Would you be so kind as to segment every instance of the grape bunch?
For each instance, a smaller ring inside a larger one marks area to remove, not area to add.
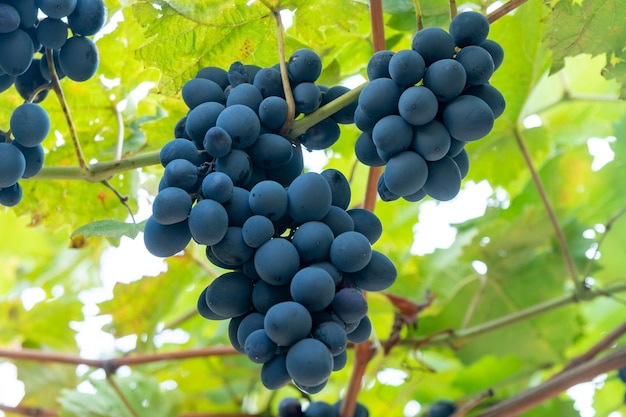
[[[339,417],[339,413],[341,405],[341,400],[333,404],[331,404],[321,401],[310,402],[304,411],[299,400],[295,398],[285,398],[279,403],[278,412],[278,417]],[[362,404],[357,402],[353,417],[369,417],[369,410]]]
[[[371,247],[382,234],[382,223],[372,212],[358,208],[348,209],[351,197],[350,185],[342,173],[333,169],[303,173],[302,149],[280,134],[288,113],[279,71],[274,68],[261,69],[236,62],[227,71],[213,67],[205,68],[183,86],[182,96],[190,111],[175,125],[175,138],[162,147],[160,156],[164,171],[150,217],[144,229],[144,243],[155,256],[168,257],[184,249],[191,240],[206,247],[206,257],[213,264],[229,271],[215,279],[199,296],[197,307],[203,317],[213,320],[229,320],[229,334],[232,345],[256,363],[262,364],[261,380],[268,389],[278,389],[292,380],[302,390],[310,393],[319,392],[326,384],[331,373],[344,367],[347,360],[346,348],[348,341],[359,343],[368,339],[371,331],[367,302],[362,291],[378,291],[388,288],[397,278],[396,268],[386,256]],[[348,90],[333,88],[325,90],[314,84],[321,71],[321,59],[312,50],[297,50],[289,59],[288,72],[296,103],[296,112],[302,114],[313,112],[326,100],[334,99]],[[353,109],[344,114],[340,111],[303,133],[299,141],[311,149],[330,146],[339,137],[337,123],[350,123]]]
[[[74,81],[85,81],[93,76],[99,64],[98,49],[93,41],[87,37],[96,34],[102,27],[106,19],[107,10],[103,0],[2,0],[0,4],[0,93],[6,91],[13,85],[26,102],[15,109],[10,118],[10,130],[0,135],[0,205],[13,206],[22,200],[22,189],[18,180],[36,175],[42,168],[44,161],[44,151],[41,144],[50,131],[50,120],[45,110],[37,104],[46,98],[48,91],[44,87],[51,82],[51,73],[46,56],[46,49],[52,52],[55,70],[59,79],[66,77]]]
[[[355,123],[362,132],[355,145],[356,156],[364,164],[370,166],[387,166],[378,181],[378,192],[383,201],[392,201],[401,197],[412,202],[419,201],[427,195],[437,200],[444,201],[454,198],[459,192],[462,180],[469,170],[469,159],[464,144],[482,138],[492,130],[495,119],[504,112],[505,101],[501,93],[489,83],[489,79],[502,62],[504,54],[500,44],[488,39],[489,23],[485,16],[476,12],[459,13],[451,22],[449,33],[437,27],[426,28],[417,32],[412,41],[412,49],[395,52],[386,50],[375,53],[368,62],[367,73],[370,81],[360,95],[354,117]]]

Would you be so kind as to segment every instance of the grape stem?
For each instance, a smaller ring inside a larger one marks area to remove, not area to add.
[[[417,31],[418,29],[418,31],[423,29],[423,17],[420,2],[419,0],[413,0],[414,7],[416,15]]]
[[[526,2],[528,0],[512,0],[504,4],[494,11],[487,16],[489,23],[492,23],[514,10]]]
[[[111,387],[127,409],[132,415],[134,417],[140,417],[137,411],[129,401],[128,399],[121,390],[117,384],[114,380],[112,374],[107,374],[106,381]]]
[[[281,135],[286,136],[291,129],[295,115],[295,102],[289,80],[285,55],[284,29],[280,12],[272,9],[272,12],[276,20],[277,28],[277,35],[278,51],[280,63],[280,71],[282,83],[286,101],[288,106],[288,112],[285,121],[280,130]],[[296,143],[300,143],[296,139]]]
[[[458,12],[457,7],[456,0],[449,0],[449,12],[450,20],[454,19],[456,16]]]
[[[551,203],[548,198],[545,189],[526,146],[519,128],[515,126],[514,131],[514,136],[520,150],[532,177],[534,183],[556,235],[557,240],[562,253],[563,258],[571,280],[577,293],[584,293],[583,281],[579,279],[579,275],[575,265],[563,231],[559,223]]]
[[[61,106],[70,134],[70,135],[78,161],[79,167],[82,173],[84,174],[88,172],[89,168],[85,161],[75,126],[72,119],[69,107],[66,100],[55,68],[53,52],[51,49],[46,49],[46,57],[51,77],[51,86],[57,97]]]

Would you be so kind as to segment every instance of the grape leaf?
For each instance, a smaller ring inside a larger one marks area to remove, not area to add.
[[[146,221],[139,223],[127,223],[116,220],[108,219],[106,220],[100,220],[82,226],[77,229],[71,234],[71,238],[83,237],[87,239],[91,237],[105,237],[113,241],[119,241],[124,235],[133,239],[143,230]]]

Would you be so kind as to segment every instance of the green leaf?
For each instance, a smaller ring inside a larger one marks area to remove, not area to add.
[[[140,417],[175,417],[179,415],[182,397],[179,391],[162,389],[154,378],[149,377],[133,372],[129,377],[123,378],[112,377],[127,401]],[[91,380],[90,382],[96,390],[95,394],[81,392],[74,390],[64,390],[62,396],[58,399],[62,407],[59,416],[64,417],[103,417],[107,416],[134,417],[119,395],[106,380]]]
[[[71,238],[84,238],[88,239],[92,237],[105,237],[113,241],[118,242],[124,236],[134,239],[143,229],[145,226],[145,222],[135,223],[127,223],[114,220],[99,220],[80,227],[71,234]]]

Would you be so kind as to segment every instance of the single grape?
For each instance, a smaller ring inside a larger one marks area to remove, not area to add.
[[[376,121],[387,115],[396,114],[398,102],[401,92],[400,87],[392,80],[388,78],[376,78],[364,87],[358,99],[358,106],[364,114]],[[355,113],[355,124],[356,122],[358,109]]]
[[[239,104],[235,104],[224,109],[217,118],[216,126],[223,128],[229,134],[232,139],[232,147],[236,149],[245,149],[252,145],[257,139],[260,133],[260,122],[254,110],[246,106]]]
[[[207,303],[210,309],[222,317],[237,317],[246,313],[252,309],[252,303],[251,299],[253,284],[251,280],[243,274],[239,272],[230,272],[222,275],[217,278],[208,286],[206,295]]]
[[[335,294],[335,283],[329,273],[323,269],[314,267],[305,267],[297,272],[294,276],[290,284],[290,292],[293,300],[301,304],[311,312],[323,310],[330,305],[334,298]]]
[[[452,137],[464,141],[471,141],[479,139],[485,136],[492,130],[494,123],[494,113],[486,102],[479,98],[471,95],[464,95],[455,99],[447,104],[443,112],[443,122]]]
[[[192,200],[187,191],[176,187],[167,187],[158,193],[154,200],[152,211],[152,215],[157,222],[163,225],[168,225],[178,223],[187,219],[191,210],[192,204]]]
[[[336,122],[342,124],[350,124],[354,122],[354,113],[358,104],[356,100],[329,116]],[[350,91],[350,89],[344,86],[333,86],[326,92],[324,94],[322,98],[322,105],[325,105],[340,97]]]
[[[273,285],[288,285],[300,267],[300,260],[298,252],[294,245],[288,240],[281,238],[274,238],[265,243],[257,249],[254,258],[254,262],[255,268],[259,276],[267,283]]]
[[[222,128],[215,126],[208,130],[204,138],[203,144],[204,148],[209,155],[215,158],[225,157],[232,149],[232,140],[229,134]]]
[[[457,195],[460,190],[462,177],[459,168],[451,157],[445,156],[438,161],[428,162],[428,178],[422,189],[431,197],[440,201],[447,201],[452,199]]]
[[[394,54],[394,52],[387,50],[382,50],[374,53],[370,58],[367,65],[366,71],[369,81],[379,78],[391,78],[389,71],[389,63]]]
[[[10,76],[17,76],[26,72],[31,64],[34,51],[33,43],[30,36],[24,30],[18,29],[12,32],[4,34],[0,34],[0,69]]]
[[[228,175],[220,172],[212,172],[204,178],[201,186],[202,194],[205,198],[209,198],[220,203],[226,203],[233,195],[234,184]]]
[[[21,21],[19,12],[12,6],[8,4],[0,4],[0,33],[9,33],[14,31],[19,28]]]
[[[479,46],[471,45],[465,47],[458,52],[455,59],[464,66],[467,78],[467,84],[474,86],[486,83],[492,75],[495,69],[492,56],[484,49]]]
[[[290,346],[306,337],[310,333],[312,326],[312,319],[310,313],[305,307],[298,303],[293,301],[287,301],[276,304],[269,308],[265,316],[264,323],[264,328],[271,340],[280,346]]]
[[[205,103],[199,104],[188,113],[185,123],[185,130],[189,138],[193,140],[199,148],[202,146],[206,134],[210,128],[216,126],[216,122],[219,115],[225,108],[222,104],[215,102],[207,102]]]
[[[272,169],[282,167],[289,163],[294,155],[294,148],[289,140],[279,135],[271,133],[262,133],[255,142],[247,151],[254,163],[263,168],[268,169]]]
[[[256,363],[266,363],[275,357],[277,345],[267,336],[265,329],[259,329],[251,333],[245,340],[244,348],[248,357],[252,361]]]
[[[299,400],[295,398],[285,398],[279,403],[278,412],[278,417],[302,417],[302,409]]]
[[[400,116],[407,122],[415,126],[425,125],[434,119],[438,111],[438,100],[434,93],[429,89],[423,86],[414,86],[407,89],[402,93],[399,99],[398,106]]]
[[[165,168],[163,176],[163,180],[168,187],[178,187],[190,192],[194,192],[198,181],[198,168],[191,162],[185,159],[175,159],[168,164]]]
[[[338,236],[340,234],[344,232],[351,231],[355,230],[355,226],[354,221],[350,215],[343,209],[339,207],[335,206],[331,206],[328,214],[320,221],[328,226],[331,230],[334,236]]]
[[[0,188],[5,188],[13,186],[24,174],[26,167],[26,161],[24,156],[17,147],[11,145],[10,143],[0,142]]]
[[[387,289],[396,281],[398,273],[396,268],[392,261],[382,253],[374,250],[372,252],[372,258],[366,267],[350,275],[350,279],[360,288],[367,291],[381,291]]]
[[[276,390],[288,384],[291,379],[287,371],[286,364],[286,356],[281,354],[277,354],[269,361],[263,364],[261,371],[261,382],[267,389]],[[290,416],[287,414],[280,414],[281,416]]]
[[[203,78],[194,78],[189,80],[183,85],[182,92],[182,97],[184,101],[191,110],[203,103],[212,102],[223,104],[225,103],[224,94],[219,85],[213,81]]]
[[[371,134],[366,132],[362,132],[358,138],[355,144],[355,154],[358,160],[362,163],[368,166],[385,166],[385,161],[381,159],[377,152],[376,147],[373,141]]]
[[[319,108],[322,99],[321,92],[318,86],[311,82],[302,82],[293,88],[293,95],[295,103],[295,107],[296,113],[310,114]]]
[[[451,139],[447,129],[442,123],[437,120],[434,120],[422,126],[417,126],[414,128],[413,135],[412,149],[427,161],[435,161],[440,159],[450,151],[451,143]]]
[[[324,343],[328,348],[333,356],[339,355],[346,350],[347,344],[347,340],[346,333],[343,327],[335,322],[329,321],[327,322],[323,322],[314,328],[312,334],[314,338]]]
[[[397,154],[409,148],[411,144],[413,136],[413,131],[411,126],[399,115],[389,115],[380,119],[373,128],[372,134],[372,138],[379,154],[383,153],[392,156]]]
[[[372,326],[371,321],[366,314],[359,322],[355,329],[348,333],[347,334],[347,340],[355,344],[362,343],[369,339],[372,330]]]
[[[254,255],[254,249],[246,245],[243,239],[242,231],[242,227],[228,227],[226,233],[222,239],[211,247],[212,252],[220,261],[231,269],[239,268]]]
[[[8,187],[4,188],[0,188],[0,205],[8,207],[12,207],[16,205],[21,201],[22,197],[22,188],[18,181],[16,183]]]
[[[302,223],[313,220],[320,220],[325,217],[329,210],[332,202],[332,192],[328,183],[324,177],[317,173],[309,172],[298,177],[292,182],[287,191],[288,199],[288,214],[296,221]]]
[[[287,191],[281,184],[271,180],[266,180],[258,183],[250,190],[249,197],[249,204],[251,211],[255,214],[262,215],[273,221],[277,221],[285,215],[287,211],[288,202]]]
[[[304,48],[306,49],[300,49],[296,51],[290,56],[287,67],[290,80],[296,83],[310,82],[311,83],[317,80],[321,73],[322,69],[322,65],[321,58],[313,50]]]
[[[289,286],[275,286],[268,284],[265,281],[261,280],[255,283],[252,295],[252,300],[254,308],[258,311],[265,314],[273,305],[286,301],[293,301],[291,297]]]
[[[502,63],[504,58],[504,51],[501,45],[495,41],[488,39],[484,40],[479,46],[483,48],[488,51],[492,58],[494,62],[494,71],[498,69]]]
[[[103,27],[107,17],[107,8],[103,0],[76,0],[76,6],[73,12],[68,17],[68,23],[73,33],[79,35],[88,36],[95,35]]]
[[[401,50],[392,56],[389,62],[389,73],[391,77],[396,83],[402,87],[408,87],[416,84],[423,78],[426,68],[425,61],[419,53],[413,50]]]
[[[181,138],[168,141],[161,150],[159,155],[159,159],[162,166],[165,167],[172,161],[176,159],[184,159],[196,165],[200,165],[202,161],[197,149],[193,142],[186,139]]]
[[[19,75],[15,79],[15,88],[22,98],[29,101],[32,99],[32,103],[40,103],[47,97],[49,90],[39,91],[36,97],[33,97],[35,92],[43,86],[49,83],[42,73],[41,68],[41,64],[42,60],[35,58],[33,58],[30,66],[27,71]]]
[[[96,44],[89,38],[75,34],[75,35],[68,39],[60,50],[59,61],[61,68],[68,78],[74,81],[81,82],[90,79],[95,73],[99,64],[99,53]]]
[[[151,216],[146,223],[144,231],[144,243],[149,252],[158,257],[167,257],[172,256],[181,251],[187,246],[191,239],[191,234],[186,220],[172,225],[161,225]]]
[[[37,20],[38,12],[38,8],[35,0],[5,0],[2,2],[10,5],[16,9],[19,15],[20,21],[20,27],[25,29],[32,27],[36,24]]]
[[[37,145],[33,147],[26,147],[20,144],[16,140],[10,143],[19,149],[24,156],[26,164],[24,173],[22,174],[22,178],[30,178],[36,175],[42,168],[44,164],[44,150],[41,145]]]
[[[417,191],[423,187],[428,176],[428,167],[425,160],[419,155],[412,151],[405,151],[393,156],[388,162],[384,174],[384,182],[389,191],[399,196],[409,195]]]
[[[320,150],[328,148],[335,144],[339,138],[341,133],[340,129],[336,121],[331,118],[326,118],[309,128],[300,138],[301,144],[310,150]]]
[[[304,413],[304,417],[333,417],[335,413],[331,405],[321,401],[315,401],[310,403],[308,407]]]
[[[376,215],[367,209],[358,208],[354,208],[347,211],[347,214],[352,218],[354,225],[354,230],[359,233],[365,236],[372,245],[381,237],[383,230],[382,223]]]
[[[210,309],[207,303],[206,295],[208,287],[205,287],[202,291],[198,299],[197,304],[197,310],[200,315],[204,318],[210,320],[224,320],[228,318],[218,315]]]
[[[346,272],[355,272],[365,267],[370,261],[372,254],[371,245],[367,237],[355,231],[349,231],[337,236],[332,243],[330,249],[330,259],[334,266],[341,271]]]
[[[334,312],[338,317],[346,323],[358,323],[362,318],[366,316],[368,309],[367,301],[361,292],[361,291],[355,288],[343,288],[336,293],[331,305]]]
[[[450,417],[455,413],[457,409],[456,405],[452,402],[448,401],[439,401],[434,403],[433,403],[431,407],[428,412],[427,417]]]
[[[264,68],[258,71],[253,80],[253,84],[260,92],[263,98],[266,98],[276,96],[280,98],[284,97],[284,92],[280,72],[273,68]]]
[[[437,61],[452,58],[455,52],[454,41],[450,34],[441,28],[433,27],[428,27],[417,32],[412,41],[412,49],[421,55],[424,60],[427,67]]]
[[[286,365],[288,373],[297,384],[308,386],[314,386],[324,383],[328,378],[332,372],[333,366],[333,358],[329,350],[324,343],[318,340],[310,338],[305,338],[292,345],[286,355]]]
[[[467,78],[464,67],[457,61],[453,59],[442,59],[429,66],[424,77],[424,81],[423,85],[432,91],[439,101],[445,102],[450,101],[461,94],[466,84]]]
[[[506,106],[505,98],[496,88],[486,82],[485,84],[471,86],[465,89],[463,93],[465,95],[473,95],[485,101],[489,106],[494,114],[494,118],[498,118],[504,111]]]
[[[228,216],[226,211],[221,204],[213,200],[207,199],[198,202],[190,209],[189,216],[189,228],[193,238],[198,243],[209,246],[216,245],[224,239],[228,230]],[[157,198],[165,191],[171,188],[167,188],[157,195]]]
[[[239,149],[234,149],[225,156],[216,159],[215,167],[216,171],[224,173],[230,177],[234,185],[240,186],[249,181],[252,175],[252,162],[248,153]]]
[[[460,153],[453,157],[454,162],[456,163],[459,169],[461,176],[461,178],[465,178],[468,173],[469,169],[469,163],[470,165],[468,154],[466,150],[462,149]]]
[[[470,45],[479,45],[486,40],[489,32],[489,22],[483,14],[472,11],[467,11],[456,15],[450,23],[449,31],[451,36],[454,40],[456,46],[463,48]]]
[[[264,321],[265,315],[258,312],[252,311],[244,317],[244,318],[239,324],[236,337],[238,342],[240,346],[244,347],[246,340],[251,333],[257,330],[264,329]],[[276,353],[276,344],[274,350],[272,356]],[[270,357],[268,360],[272,358]]]
[[[255,112],[257,112],[263,99],[261,92],[252,84],[245,83],[237,86],[231,90],[226,101],[226,106],[228,107],[237,104],[247,106]]]
[[[272,130],[277,130],[284,124],[288,111],[288,106],[284,98],[274,96],[269,96],[262,101],[259,106],[258,112],[262,125]]]
[[[37,104],[30,103],[26,103],[17,107],[10,116],[10,125],[11,131],[17,142],[24,146],[29,147],[37,146],[45,139],[49,132],[50,128],[50,119],[45,109]]]
[[[248,203],[249,199],[249,191],[240,187],[235,186],[232,190],[232,194],[228,201],[224,202],[223,205],[227,212],[230,226],[235,226],[242,227],[246,220],[253,215]]]

